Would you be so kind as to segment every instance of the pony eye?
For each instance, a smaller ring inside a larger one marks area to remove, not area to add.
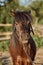
[[[18,25],[17,21],[16,24],[17,25]]]

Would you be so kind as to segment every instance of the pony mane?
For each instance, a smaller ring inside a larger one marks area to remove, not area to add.
[[[32,15],[27,11],[28,12],[25,11],[21,12],[17,11],[16,14],[15,19],[16,21],[20,20],[25,23],[25,22],[29,21],[30,23],[32,20]]]

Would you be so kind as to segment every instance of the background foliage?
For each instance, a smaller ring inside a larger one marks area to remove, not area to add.
[[[5,24],[9,23],[13,23],[14,18],[13,17],[11,14],[10,10],[13,9],[15,10],[13,11],[18,11],[16,10],[21,11],[26,11],[29,10],[27,11],[31,10],[31,13],[33,17],[33,24],[37,24],[35,25],[39,24],[43,24],[43,1],[38,1],[40,0],[33,1],[30,5],[26,6],[21,6],[19,5],[19,1],[17,0],[18,1],[14,0],[9,0],[9,2],[3,6],[0,6],[0,25],[1,23]],[[43,36],[42,38],[35,36],[33,36],[34,41],[35,40],[37,48],[38,47],[39,47],[43,45]],[[12,28],[10,27],[0,27],[0,32],[3,32],[12,31]],[[4,49],[7,47],[4,48],[3,46],[7,45],[8,46],[8,42],[10,41],[5,41],[3,42],[4,41],[0,42],[1,46],[0,44],[0,49],[3,48],[1,49],[5,48]],[[6,48],[8,49],[8,47]]]
[[[37,0],[33,2],[28,6],[21,6],[19,5],[19,1],[17,0],[18,1],[14,0],[10,1],[12,0],[10,0],[9,3],[8,3],[1,7],[0,5],[0,23],[5,23],[3,24],[12,23],[14,18],[12,16],[10,12],[11,9],[14,9],[14,11],[19,10],[19,11],[24,10],[22,11],[27,10],[31,10],[31,15],[32,13],[34,23],[43,24],[43,1],[39,1]],[[9,27],[3,27],[3,30],[2,29],[1,27],[0,30],[1,31],[8,31],[10,30]],[[36,20],[37,20],[37,21],[36,22]],[[7,29],[8,30],[6,30],[6,29]]]

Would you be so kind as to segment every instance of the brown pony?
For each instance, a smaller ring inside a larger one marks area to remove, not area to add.
[[[26,11],[22,12],[16,11],[15,13],[12,9],[11,13],[12,11],[12,15],[16,18],[15,19],[13,23],[13,30],[12,35],[10,41],[9,50],[10,48],[10,53],[12,57],[13,63],[13,65],[32,65],[32,63],[34,60],[36,52],[36,46],[34,41],[30,34],[31,30],[34,35],[34,33],[31,25],[32,17],[30,13],[31,12],[24,12]]]

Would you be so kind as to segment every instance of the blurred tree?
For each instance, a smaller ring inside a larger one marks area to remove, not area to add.
[[[20,10],[19,11],[25,10],[29,10],[29,8],[32,12],[32,14],[35,21],[36,19],[36,24],[38,20],[38,23],[43,17],[43,1],[37,1],[39,0],[33,1],[34,2],[30,4],[32,5],[26,6],[21,6],[20,7],[19,0],[8,0],[8,4],[7,2],[4,6],[0,6],[0,23],[12,23],[14,19],[12,15],[11,14],[10,10],[13,9],[14,9],[14,11]],[[5,16],[6,16],[6,17],[5,18]],[[6,28],[5,27],[5,29],[6,29]]]
[[[36,0],[36,2],[35,0],[31,6],[30,4],[30,8],[35,12],[35,17],[39,18],[38,19],[37,23],[38,22],[43,18],[43,1],[40,1]]]

